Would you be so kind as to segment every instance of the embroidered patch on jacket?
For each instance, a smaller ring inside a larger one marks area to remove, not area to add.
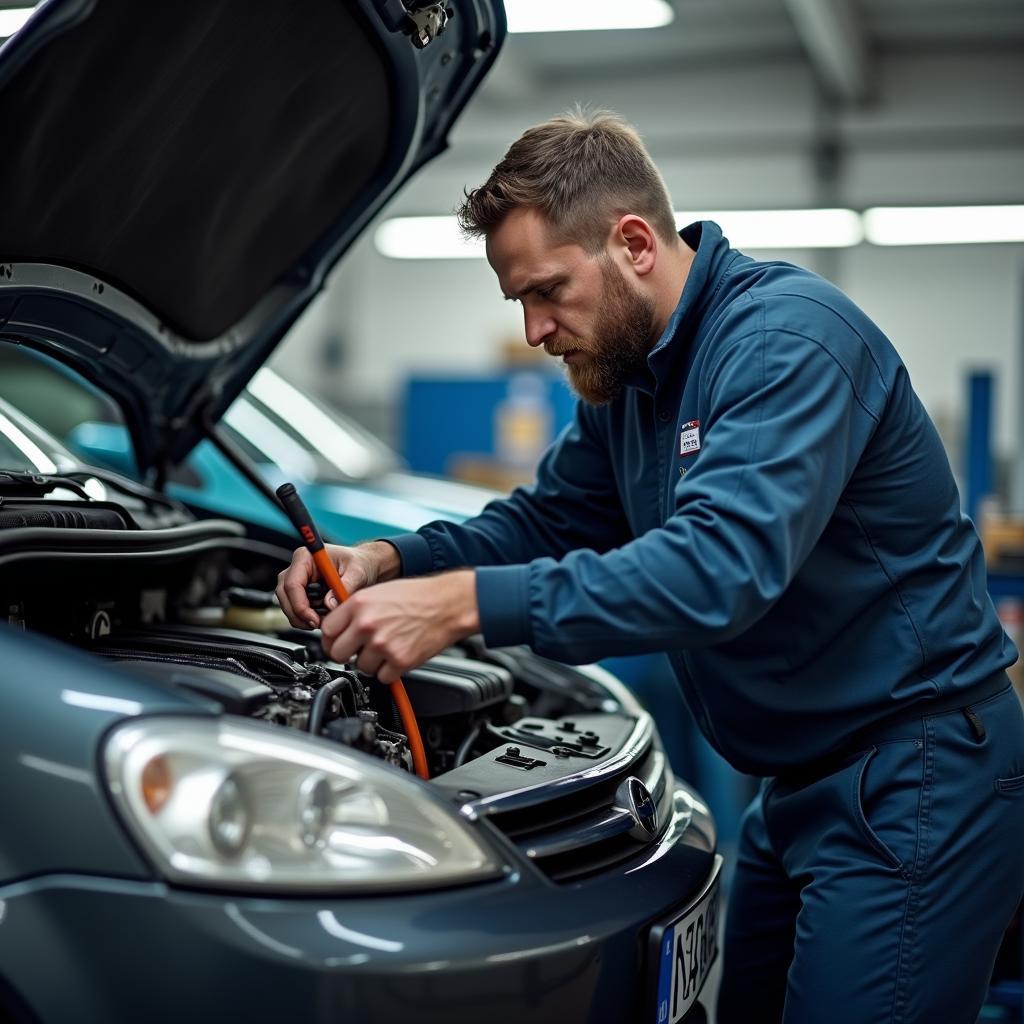
[[[685,423],[681,426],[680,445],[680,450],[679,454],[683,456],[696,454],[701,448],[699,427],[700,425],[700,420],[693,420]]]

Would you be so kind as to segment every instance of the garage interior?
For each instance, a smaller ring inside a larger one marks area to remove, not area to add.
[[[702,218],[716,220],[735,246],[759,259],[788,261],[810,269],[845,291],[892,340],[947,450],[965,509],[977,525],[985,547],[990,592],[1004,630],[1020,647],[1024,642],[1024,5],[1015,0],[651,0],[653,27],[596,29],[602,14],[628,13],[632,3],[506,1],[510,32],[497,62],[454,127],[447,150],[412,177],[365,229],[271,358],[268,366],[283,382],[263,386],[297,390],[356,422],[384,464],[507,492],[532,480],[541,455],[572,415],[573,399],[551,359],[524,344],[521,308],[504,300],[480,245],[460,238],[452,213],[467,189],[477,186],[523,130],[578,104],[617,112],[637,127],[668,186],[680,226]],[[717,823],[727,887],[742,812],[757,784],[728,765],[703,741],[659,654],[608,660],[656,720],[675,772],[705,797]],[[981,1021],[1024,1022],[1024,951],[1019,908],[1003,945]],[[311,474],[308,454],[284,449],[280,465],[300,487]],[[25,4],[0,0],[0,42],[17,28]],[[1024,672],[1020,661],[1008,673],[1024,701]],[[565,20],[556,30],[543,24],[544,6]],[[714,969],[705,996],[712,1008],[719,972]],[[917,207],[936,208],[925,223],[912,215]],[[18,366],[4,362],[11,389]]]

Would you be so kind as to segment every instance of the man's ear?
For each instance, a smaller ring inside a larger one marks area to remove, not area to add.
[[[626,214],[621,217],[613,229],[613,246],[618,248],[634,272],[639,276],[645,276],[653,270],[656,262],[658,245],[655,233],[647,221],[635,214]]]

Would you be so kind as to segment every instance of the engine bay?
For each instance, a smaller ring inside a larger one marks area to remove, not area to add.
[[[310,733],[363,752],[408,772],[412,770],[410,746],[388,688],[348,666],[325,659],[319,633],[292,629],[278,607],[272,591],[277,572],[288,562],[289,551],[244,537],[238,524],[214,519],[141,530],[131,512],[122,508],[125,527],[92,529],[87,517],[80,515],[71,530],[63,517],[42,516],[51,504],[14,530],[0,530],[1,593],[9,624],[57,637],[110,662],[113,668],[194,694],[228,713]],[[459,792],[479,797],[571,774],[623,745],[633,717],[608,713],[619,709],[607,689],[582,670],[544,660],[525,648],[490,650],[475,636],[406,675],[404,681],[420,726],[432,780],[456,772]],[[481,778],[465,768],[487,755],[488,769]],[[309,594],[315,606],[323,592],[314,585]]]
[[[325,658],[319,632],[292,629],[272,593],[292,551],[273,538],[258,539],[236,520],[196,519],[187,509],[139,485],[104,474],[104,497],[72,493],[49,477],[0,481],[0,507],[7,503],[9,519],[0,518],[0,594],[10,626],[56,638],[106,662],[113,674],[123,673],[190,696],[198,712],[240,718],[302,733],[412,775],[411,747],[389,689],[352,667]],[[678,812],[672,774],[649,716],[615,677],[594,666],[573,667],[543,659],[525,647],[489,649],[480,637],[470,637],[402,677],[425,748],[429,785],[471,820],[482,819],[553,882],[572,883],[649,856],[649,842],[671,824]],[[95,501],[103,501],[102,526],[83,513]],[[315,609],[324,594],[310,589]],[[97,489],[86,479],[77,490]]]

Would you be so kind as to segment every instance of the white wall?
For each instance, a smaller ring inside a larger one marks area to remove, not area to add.
[[[598,67],[592,78],[534,87],[498,72],[493,89],[478,96],[455,132],[451,150],[423,171],[393,202],[386,214],[451,212],[465,186],[479,184],[516,134],[578,99],[618,109],[640,127],[679,208],[781,207],[836,203],[861,208],[875,204],[1024,202],[1024,63],[1014,53],[981,57],[888,59],[878,63],[878,98],[873,106],[841,116],[832,127],[845,146],[838,180],[826,188],[814,176],[815,127],[821,116],[806,68],[786,61],[603,83]],[[484,371],[497,366],[499,344],[520,332],[518,307],[504,301],[484,261],[398,261],[377,255],[369,231],[347,256],[324,297],[298,327],[276,361],[288,373],[306,367],[307,383],[322,394],[362,406],[393,403],[410,372]],[[798,252],[775,254],[825,273],[843,287],[889,334],[908,364],[915,386],[947,434],[956,430],[963,413],[964,375],[975,367],[993,368],[999,375],[997,447],[1005,455],[1019,448],[1019,361],[1024,341],[1024,245],[879,249],[866,245],[832,254]],[[346,355],[339,369],[325,371],[315,354],[327,334],[342,340]]]
[[[861,246],[843,253],[840,276],[844,288],[890,337],[906,363],[915,387],[941,428],[961,428],[968,374],[979,369],[996,372],[996,444],[1001,453],[1008,456],[1020,447],[1018,375],[1024,340],[1024,245],[897,247],[893,248]]]

